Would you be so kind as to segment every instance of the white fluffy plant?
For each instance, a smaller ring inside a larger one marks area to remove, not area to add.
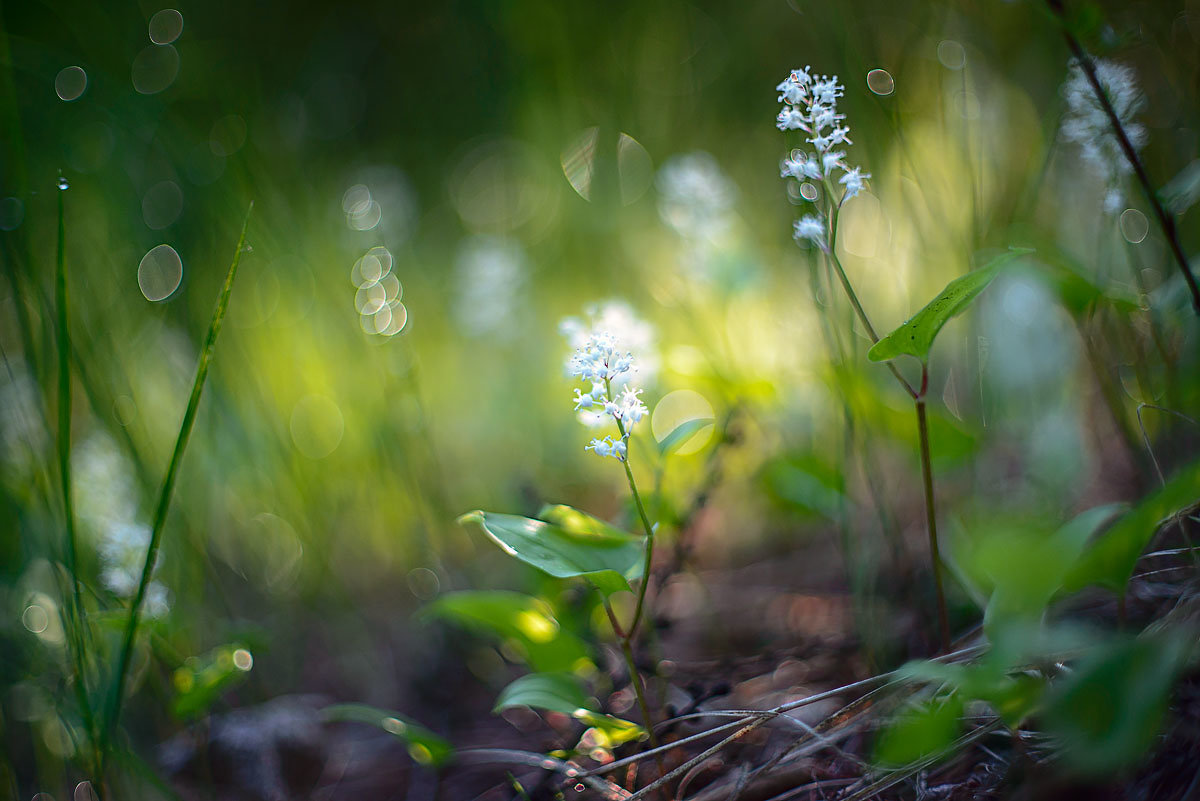
[[[857,167],[847,166],[844,146],[853,144],[849,137],[849,127],[842,124],[846,116],[838,112],[838,100],[845,92],[836,75],[814,76],[809,66],[792,71],[777,87],[779,102],[784,104],[777,117],[777,127],[783,131],[799,131],[806,135],[804,146],[794,148],[781,165],[781,178],[800,180],[799,196],[813,204],[813,210],[794,223],[794,237],[799,241],[808,241],[828,253],[835,234],[836,212],[841,205],[861,192],[870,176]]]

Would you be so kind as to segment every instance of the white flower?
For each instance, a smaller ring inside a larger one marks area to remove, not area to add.
[[[825,248],[825,224],[821,217],[809,214],[794,223],[794,237],[798,240],[803,239],[811,241],[823,249]]]
[[[805,124],[805,117],[798,107],[788,106],[784,106],[777,117],[777,127],[781,130],[795,130],[803,128]]]
[[[627,387],[623,390],[620,402],[619,417],[624,422],[627,432],[648,414],[648,409],[640,399],[642,389]]]
[[[658,207],[660,218],[684,238],[710,240],[723,234],[733,223],[733,206],[737,196],[737,188],[721,169],[714,157],[709,153],[699,151],[673,156],[668,159],[659,170],[655,181],[659,196]]]
[[[627,455],[627,443],[635,425],[647,416],[648,410],[640,398],[643,389],[626,385],[617,395],[613,381],[635,371],[633,355],[619,348],[616,337],[606,331],[592,331],[568,361],[568,371],[590,385],[588,392],[576,387],[573,400],[583,422],[590,426],[616,423],[619,437],[593,438],[585,448],[603,456],[610,456],[623,461]],[[570,323],[565,327],[573,331],[576,323]]]
[[[865,180],[871,177],[869,173],[862,173],[860,167],[854,167],[846,172],[838,181],[846,187],[844,194],[843,199],[853,198],[862,191],[865,185]]]
[[[845,152],[837,147],[854,144],[849,137],[850,128],[842,123],[846,116],[838,112],[837,102],[845,93],[836,76],[813,76],[807,66],[803,71],[795,70],[777,87],[780,103],[785,103],[777,118],[777,127],[783,130],[801,130],[809,135],[805,141],[812,146],[810,151],[796,148],[780,166],[781,178],[820,181],[836,177],[835,172],[840,170],[844,174],[837,179],[844,188],[841,198],[836,200],[830,191],[822,203],[843,202],[862,191],[867,174],[861,173],[860,168],[847,166]],[[819,203],[817,214],[807,214],[794,225],[794,237],[798,240],[808,240],[827,251],[826,233],[827,225]]]
[[[602,303],[592,304],[585,308],[585,315],[566,317],[559,323],[559,330],[571,348],[577,351],[584,348],[592,336],[600,334],[611,338],[615,346],[619,343],[619,353],[615,358],[613,367],[632,368],[631,351],[639,354],[637,372],[640,383],[653,383],[659,368],[659,360],[655,346],[656,334],[653,326],[637,317],[629,303],[618,300],[609,300]],[[610,379],[620,387],[632,377],[632,369],[620,370]],[[573,365],[575,358],[574,354],[567,360],[567,374],[578,375]],[[604,375],[596,375],[589,380],[603,384]],[[630,361],[616,362],[622,357]]]
[[[1084,159],[1108,187],[1105,199],[1105,210],[1112,212],[1119,211],[1122,201],[1121,182],[1132,168],[1121,147],[1110,120],[1081,65],[1076,60],[1070,63],[1070,75],[1061,90],[1068,106],[1061,127],[1063,139],[1078,144]],[[1138,86],[1132,69],[1109,61],[1095,59],[1094,65],[1097,78],[1131,145],[1137,150],[1143,146],[1147,138],[1147,129],[1135,120],[1135,115],[1144,108],[1145,98]]]

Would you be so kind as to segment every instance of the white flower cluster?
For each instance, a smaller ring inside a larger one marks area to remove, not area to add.
[[[1084,158],[1108,186],[1104,206],[1109,213],[1117,213],[1124,201],[1121,185],[1122,179],[1133,170],[1123,152],[1110,120],[1081,65],[1076,61],[1071,61],[1069,77],[1061,89],[1067,105],[1062,124],[1062,135],[1065,140],[1079,144]],[[1145,97],[1137,85],[1133,69],[1108,61],[1094,59],[1093,64],[1100,84],[1133,147],[1140,150],[1147,138],[1147,129],[1133,119],[1145,105]]]
[[[659,170],[655,181],[659,192],[658,209],[660,218],[685,239],[714,239],[724,233],[734,222],[733,206],[738,194],[736,185],[726,176],[713,156],[702,150],[670,157]]]
[[[849,128],[841,124],[845,117],[837,111],[837,101],[845,93],[836,76],[814,76],[807,65],[803,70],[793,70],[786,79],[777,86],[779,102],[785,104],[777,117],[777,127],[783,131],[800,130],[808,134],[806,140],[813,148],[812,152],[797,147],[781,165],[781,177],[809,181],[825,182],[827,191],[833,191],[829,181],[835,177],[835,171],[842,171],[837,181],[843,188],[839,204],[859,194],[870,176],[857,167],[848,167],[845,162],[845,152],[837,147],[853,143],[848,137]],[[808,240],[824,249],[828,249],[826,238],[827,225],[824,215],[820,211],[804,216],[794,224],[794,238]],[[814,201],[818,195],[815,189],[810,193],[801,191],[801,196]]]
[[[569,362],[570,373],[591,386],[588,392],[576,388],[574,400],[576,410],[594,410],[616,422],[620,433],[618,437],[593,438],[586,448],[602,456],[610,456],[622,461],[627,457],[627,443],[633,427],[648,414],[648,409],[640,399],[641,389],[626,385],[617,395],[612,390],[613,381],[635,370],[632,355],[619,349],[616,337],[606,332],[595,332],[572,356]]]
[[[612,299],[599,303],[587,304],[583,316],[567,316],[559,322],[559,331],[572,350],[581,350],[595,334],[608,333],[625,348],[638,353],[638,378],[643,385],[653,384],[660,366],[656,346],[656,333],[653,325],[639,318],[629,304],[623,300]],[[629,374],[620,374],[613,382],[619,387],[629,379]],[[574,357],[570,357],[566,364],[567,375],[572,374]]]
[[[136,593],[151,535],[151,528],[138,520],[139,501],[137,487],[129,460],[107,434],[95,433],[75,448],[72,455],[73,468],[75,472],[76,506],[80,520],[97,538],[96,544],[101,564],[100,578],[105,587],[117,597],[130,598]],[[147,588],[143,611],[151,618],[163,617],[169,612],[171,599],[169,589],[159,579],[152,579]]]

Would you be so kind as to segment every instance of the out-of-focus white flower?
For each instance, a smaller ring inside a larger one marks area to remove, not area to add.
[[[512,322],[518,299],[518,294],[525,277],[525,256],[523,248],[517,240],[487,235],[476,235],[464,242],[456,259],[458,294],[455,312],[461,326],[472,336],[507,336],[512,333]]]
[[[1073,60],[1070,64],[1070,73],[1061,90],[1067,105],[1061,128],[1063,139],[1079,145],[1084,159],[1107,185],[1104,206],[1111,214],[1119,211],[1123,204],[1122,181],[1133,170],[1122,149],[1109,117],[1081,65]],[[1135,115],[1145,107],[1145,97],[1137,85],[1135,74],[1131,68],[1105,60],[1093,60],[1096,76],[1131,145],[1137,150],[1143,146],[1147,138],[1147,129],[1135,120]]]
[[[812,242],[822,248],[826,249],[825,234],[825,222],[820,216],[809,214],[794,223],[794,237],[798,240],[804,239]]]
[[[845,187],[845,198],[852,198],[861,192],[865,184],[865,179],[871,178],[869,173],[862,173],[860,167],[854,167],[846,172],[838,181]]]
[[[658,207],[660,218],[680,235],[686,238],[710,239],[723,233],[731,226],[733,205],[737,197],[737,188],[720,168],[715,158],[709,153],[699,151],[673,156],[668,159],[659,170],[655,180],[659,198]]]
[[[137,591],[151,535],[150,527],[138,521],[139,501],[131,463],[107,434],[98,433],[90,436],[76,447],[72,455],[76,492],[76,507],[81,523],[95,534],[101,565],[100,579],[104,586],[117,597],[132,598]],[[143,610],[148,617],[163,617],[169,610],[170,594],[166,587],[155,578],[148,584]]]

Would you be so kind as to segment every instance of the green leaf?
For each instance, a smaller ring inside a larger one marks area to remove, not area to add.
[[[464,591],[443,595],[422,610],[422,617],[449,619],[473,630],[495,635],[503,640],[516,644],[532,669],[546,671],[572,671],[590,668],[592,664],[585,643],[573,634],[562,630],[549,605],[538,599],[518,593],[501,591]]]
[[[503,689],[497,699],[493,711],[498,712],[511,707],[522,706],[553,711],[575,717],[580,710],[588,712],[589,700],[579,679],[570,673],[558,672],[554,673],[536,673],[522,676]]]
[[[1065,579],[1065,589],[1072,592],[1094,583],[1123,594],[1141,553],[1163,522],[1200,503],[1200,461],[1185,468],[1162,488],[1140,503],[1100,536],[1073,566]]]
[[[216,648],[202,657],[191,657],[173,673],[173,684],[177,693],[172,706],[173,715],[181,719],[192,719],[207,712],[224,691],[244,680],[252,665],[249,653],[237,645],[227,645]]]
[[[998,257],[985,266],[953,280],[943,289],[941,293],[905,323],[875,344],[868,352],[868,359],[877,362],[890,360],[902,355],[911,355],[926,362],[936,336],[948,320],[962,312],[990,283],[1007,263],[1034,251],[1026,248],[1011,248],[1010,252]]]
[[[589,746],[610,749],[630,741],[644,738],[646,731],[635,723],[593,711],[594,701],[587,696],[579,679],[573,675],[565,673],[536,673],[520,677],[501,691],[494,707],[494,713],[517,705],[552,711],[573,717],[591,728],[584,736]]]
[[[1006,668],[999,668],[993,663],[970,665],[947,664],[929,661],[916,661],[902,666],[898,672],[903,677],[924,682],[947,683],[968,698],[981,700],[989,704],[1009,727],[1017,725],[1036,710],[1041,700],[1046,684],[1044,678],[1019,673],[1013,674]]]
[[[657,443],[660,454],[665,455],[669,454],[683,445],[702,430],[714,424],[714,419],[705,417],[688,420],[680,424]]]
[[[641,577],[644,544],[642,540],[584,513],[566,506],[552,506],[543,509],[542,514],[552,522],[516,516],[475,511],[459,518],[461,524],[474,523],[506,553],[557,578],[584,577],[606,595],[631,590],[629,581]]]
[[[405,743],[412,758],[421,765],[439,766],[447,762],[454,752],[453,746],[447,741],[413,720],[397,713],[361,704],[337,704],[322,709],[322,716],[328,722],[356,722],[374,726],[391,734]]]
[[[580,740],[591,746],[610,750],[625,743],[646,738],[648,734],[643,727],[635,723],[609,715],[589,711],[581,708],[574,716],[590,728]]]
[[[957,737],[961,727],[960,720],[963,710],[962,700],[956,693],[948,698],[912,705],[903,710],[899,716],[887,726],[877,741],[875,749],[875,761],[880,767],[891,768],[902,767],[939,754],[947,749]]]
[[[1192,638],[1177,634],[1171,636],[1144,637],[1104,647],[1076,667],[1050,694],[1042,717],[1047,731],[1061,743],[1065,761],[1078,772],[1090,775],[1109,774],[1134,765],[1154,741],[1167,705],[1170,690],[1192,647]]]

